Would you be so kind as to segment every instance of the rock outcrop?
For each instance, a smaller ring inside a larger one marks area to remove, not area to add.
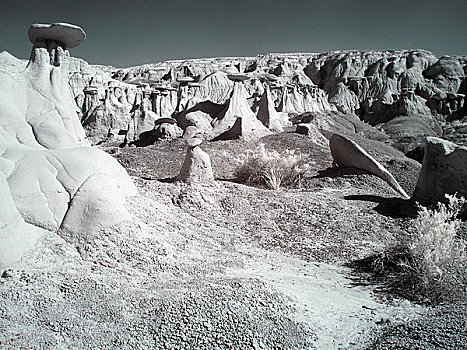
[[[4,174],[0,172],[0,246],[0,267],[4,267],[9,265],[20,259],[25,252],[33,247],[38,239],[42,234],[43,230],[33,225],[26,223],[18,211],[11,195],[9,186]]]
[[[333,166],[346,167],[355,168],[365,170],[381,178],[385,181],[399,194],[406,199],[410,198],[390,173],[377,161],[355,142],[343,136],[335,134],[330,137],[329,143],[333,159]]]
[[[239,138],[241,136],[245,137],[252,136],[263,136],[271,133],[256,117],[254,113],[251,109],[247,101],[247,97],[243,83],[242,78],[233,78],[234,82],[234,85],[232,93],[224,108],[212,122],[213,129],[210,133],[210,139],[214,141],[219,140],[226,140]]]
[[[11,225],[2,228],[0,250],[5,251],[9,249],[16,252],[11,256],[18,258],[33,243],[39,228],[55,231],[59,230],[64,238],[91,234],[100,228],[129,217],[124,207],[125,197],[136,194],[136,190],[126,171],[110,156],[102,151],[90,147],[76,112],[76,105],[70,92],[69,69],[73,63],[66,48],[78,45],[84,38],[84,32],[78,27],[65,24],[50,25],[33,25],[28,33],[34,44],[29,62],[24,62],[2,52],[1,59],[4,63],[0,69],[0,155],[1,191],[5,193],[5,211],[9,212],[10,222],[16,221],[18,225],[14,230]],[[23,243],[18,243],[18,236]],[[9,257],[8,262],[15,260]]]
[[[445,194],[453,194],[457,193],[460,196],[467,198],[467,147],[459,146],[451,142],[435,137],[428,137],[427,139],[422,167],[413,197],[417,201],[424,203],[435,203],[445,200]]]
[[[283,126],[287,124],[287,120],[284,119],[275,108],[269,89],[266,89],[262,95],[259,101],[258,106],[258,111],[256,116],[270,131],[280,132],[284,131]]]
[[[428,117],[440,124],[446,132],[446,137],[459,142],[455,132],[464,130],[458,124],[467,113],[465,106],[465,58],[444,56],[440,58],[425,50],[393,50],[389,51],[338,51],[319,54],[270,54],[253,57],[198,59],[169,61],[122,69],[81,64],[76,66],[73,92],[88,136],[95,142],[112,139],[125,139],[129,142],[138,139],[140,134],[152,129],[145,121],[149,112],[155,113],[157,118],[174,116],[182,130],[191,124],[210,134],[219,119],[219,112],[203,108],[209,104],[226,107],[233,94],[234,82],[227,76],[248,74],[249,79],[243,83],[246,103],[255,114],[262,110],[258,117],[264,119],[264,101],[268,100],[266,115],[276,115],[271,106],[279,113],[282,121],[287,121],[289,116],[310,112],[327,114],[338,111],[344,114],[353,114],[374,126],[379,126],[399,116]],[[281,130],[276,124],[271,128]],[[232,125],[236,122],[231,120],[228,124]]]

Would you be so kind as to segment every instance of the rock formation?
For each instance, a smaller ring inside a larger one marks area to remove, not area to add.
[[[415,116],[403,116],[397,117],[384,124],[381,129],[391,138],[393,146],[403,152],[404,154],[409,155],[418,149],[422,150],[424,148],[426,137],[431,136],[440,136],[442,132],[440,125],[434,120],[428,116]]]
[[[190,183],[196,183],[209,182],[214,180],[214,178],[209,155],[200,148],[203,141],[202,139],[198,137],[199,131],[196,127],[191,126],[186,129],[184,136],[188,146],[185,159],[181,169],[176,179],[178,181],[182,181]]]
[[[1,225],[0,230],[0,267],[4,267],[20,259],[25,252],[33,247],[37,240],[42,234],[43,230],[40,228],[25,222],[18,211],[12,198],[8,183],[3,172],[0,172],[0,221]]]
[[[379,126],[401,116],[417,117],[422,116],[440,124],[448,138],[463,143],[457,136],[465,127],[463,119],[467,114],[465,103],[465,59],[461,57],[437,57],[427,50],[392,50],[388,51],[340,51],[318,54],[271,54],[242,58],[223,58],[180,60],[161,62],[123,69],[116,69],[112,67],[77,65],[73,75],[73,93],[86,131],[92,142],[125,137],[130,142],[137,139],[141,133],[153,129],[146,123],[148,112],[154,112],[158,118],[174,116],[182,130],[190,125],[195,125],[206,133],[210,133],[223,117],[216,106],[232,107],[230,100],[233,95],[234,85],[242,85],[242,103],[258,114],[261,97],[266,94],[268,110],[275,112],[270,108],[271,102],[284,121],[288,116],[310,112],[327,114],[338,111],[344,114],[353,114],[372,125]],[[247,74],[250,79],[242,83],[234,83],[228,75]],[[235,120],[225,121],[224,125],[234,126]],[[407,149],[417,148],[418,144],[408,145]]]
[[[301,134],[308,136],[310,140],[314,143],[324,147],[327,146],[328,142],[327,140],[318,129],[316,126],[311,123],[298,123],[296,129],[296,133]]]
[[[426,142],[425,153],[422,167],[413,197],[416,200],[422,203],[435,203],[445,200],[445,194],[452,194],[456,193],[460,196],[467,198],[467,147],[463,147],[442,139],[434,137],[428,137]]]
[[[241,136],[262,136],[271,133],[255,116],[248,103],[243,81],[244,81],[250,78],[248,76],[239,74],[240,75],[229,75],[229,78],[234,81],[234,85],[232,93],[224,108],[212,122],[213,129],[210,133],[211,140],[222,140],[235,139]]]
[[[330,139],[329,143],[333,159],[333,166],[348,167],[365,170],[381,178],[385,181],[399,194],[406,199],[410,198],[390,173],[377,161],[355,142],[343,136],[337,134],[333,134]]]
[[[280,114],[276,111],[275,106],[270,93],[269,89],[266,89],[259,100],[258,111],[256,116],[266,127],[272,131],[280,132],[284,131],[283,124],[287,125],[287,121],[282,118]]]
[[[82,28],[68,23],[56,23],[52,24],[32,24],[28,31],[28,37],[32,44],[43,43],[49,45],[49,43],[55,43],[53,45],[62,47],[64,49],[73,48],[78,46],[86,39],[86,35]]]
[[[102,151],[89,146],[75,109],[76,105],[69,88],[69,68],[73,63],[66,48],[78,45],[85,37],[84,31],[76,26],[61,23],[52,25],[32,25],[28,35],[34,45],[26,68],[24,62],[4,53],[0,54],[2,63],[0,71],[0,168],[1,190],[4,194],[5,213],[9,213],[7,222],[16,222],[18,226],[13,228],[10,224],[1,228],[0,251],[14,251],[1,265],[20,257],[33,243],[40,228],[55,231],[59,230],[62,236],[73,241],[78,236],[91,234],[100,228],[126,218],[128,214],[123,206],[126,197],[136,193],[136,189],[126,172],[113,158]]]
[[[175,139],[182,136],[182,130],[177,125],[177,120],[170,118],[160,118],[155,121],[154,125],[154,129],[157,140],[168,139]]]

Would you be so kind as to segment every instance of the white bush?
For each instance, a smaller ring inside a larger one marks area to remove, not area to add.
[[[255,185],[266,186],[267,188],[276,190],[285,187],[299,186],[301,178],[308,169],[308,165],[303,163],[303,158],[301,153],[297,153],[292,150],[287,150],[280,152],[265,149],[264,144],[260,144],[255,150],[248,150],[244,153],[240,154],[235,160],[237,167],[235,171],[235,175],[238,181],[251,185]]]
[[[467,252],[465,240],[457,234],[462,222],[456,218],[465,202],[464,198],[459,198],[447,195],[448,205],[439,203],[437,209],[429,209],[419,205],[418,217],[412,220],[413,230],[408,237],[403,235],[397,245],[388,247],[385,251],[361,261],[361,268],[365,271],[373,273],[375,277],[384,283],[390,292],[422,303],[435,304],[459,300],[465,300],[467,293]]]
[[[465,265],[467,260],[466,247],[464,242],[456,235],[462,222],[456,218],[465,202],[464,198],[458,198],[455,196],[446,195],[449,202],[448,205],[443,204],[439,204],[437,209],[431,210],[421,206],[417,217],[414,221],[416,232],[409,247],[411,253],[417,263],[417,267],[427,283],[431,281],[439,281],[453,276],[446,276],[447,273],[452,273],[452,268],[461,270]]]

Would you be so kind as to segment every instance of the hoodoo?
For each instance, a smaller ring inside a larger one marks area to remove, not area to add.
[[[17,224],[0,225],[0,252],[12,252],[0,255],[0,267],[18,260],[27,250],[32,248],[41,230],[58,231],[63,238],[75,243],[81,238],[91,236],[100,229],[130,217],[124,206],[126,197],[136,194],[136,188],[126,172],[117,161],[103,151],[90,147],[77,114],[75,102],[70,92],[69,79],[69,68],[72,63],[67,48],[79,45],[85,38],[84,30],[76,26],[61,23],[53,25],[33,24],[29,31],[29,38],[34,45],[26,70],[23,61],[10,57],[7,69],[0,71],[0,125],[4,129],[0,136],[0,183],[7,212],[11,213],[9,221]]]
[[[234,85],[232,93],[225,107],[217,117],[212,121],[213,129],[210,134],[213,141],[222,140],[235,139],[241,136],[262,136],[272,133],[256,118],[248,103],[245,88],[243,82],[250,78],[246,75],[242,74],[229,74],[228,77],[230,80],[234,81]]]

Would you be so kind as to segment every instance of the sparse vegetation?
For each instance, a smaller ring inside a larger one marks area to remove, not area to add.
[[[429,209],[420,205],[418,216],[413,221],[413,231],[397,245],[389,248],[382,253],[363,260],[359,262],[359,267],[366,271],[375,274],[377,280],[382,281],[388,286],[391,292],[416,301],[431,304],[436,304],[465,298],[467,291],[467,256],[466,245],[463,239],[459,237],[458,232],[461,224],[460,220],[456,219],[466,199],[447,195],[448,204],[439,203],[437,209]]]
[[[465,294],[466,284],[466,266],[467,258],[465,242],[456,235],[462,222],[456,218],[465,202],[464,198],[459,198],[447,195],[449,205],[439,204],[437,209],[431,210],[421,206],[418,217],[413,221],[417,233],[409,246],[409,251],[413,259],[414,265],[407,268],[413,269],[427,295],[436,300],[444,300]]]
[[[308,169],[308,165],[304,163],[302,154],[291,150],[287,150],[280,152],[266,149],[264,144],[260,144],[255,150],[248,150],[244,153],[240,154],[235,160],[238,166],[235,170],[234,175],[239,182],[254,186],[264,186],[270,189],[276,190],[283,188],[300,187],[301,179]]]

